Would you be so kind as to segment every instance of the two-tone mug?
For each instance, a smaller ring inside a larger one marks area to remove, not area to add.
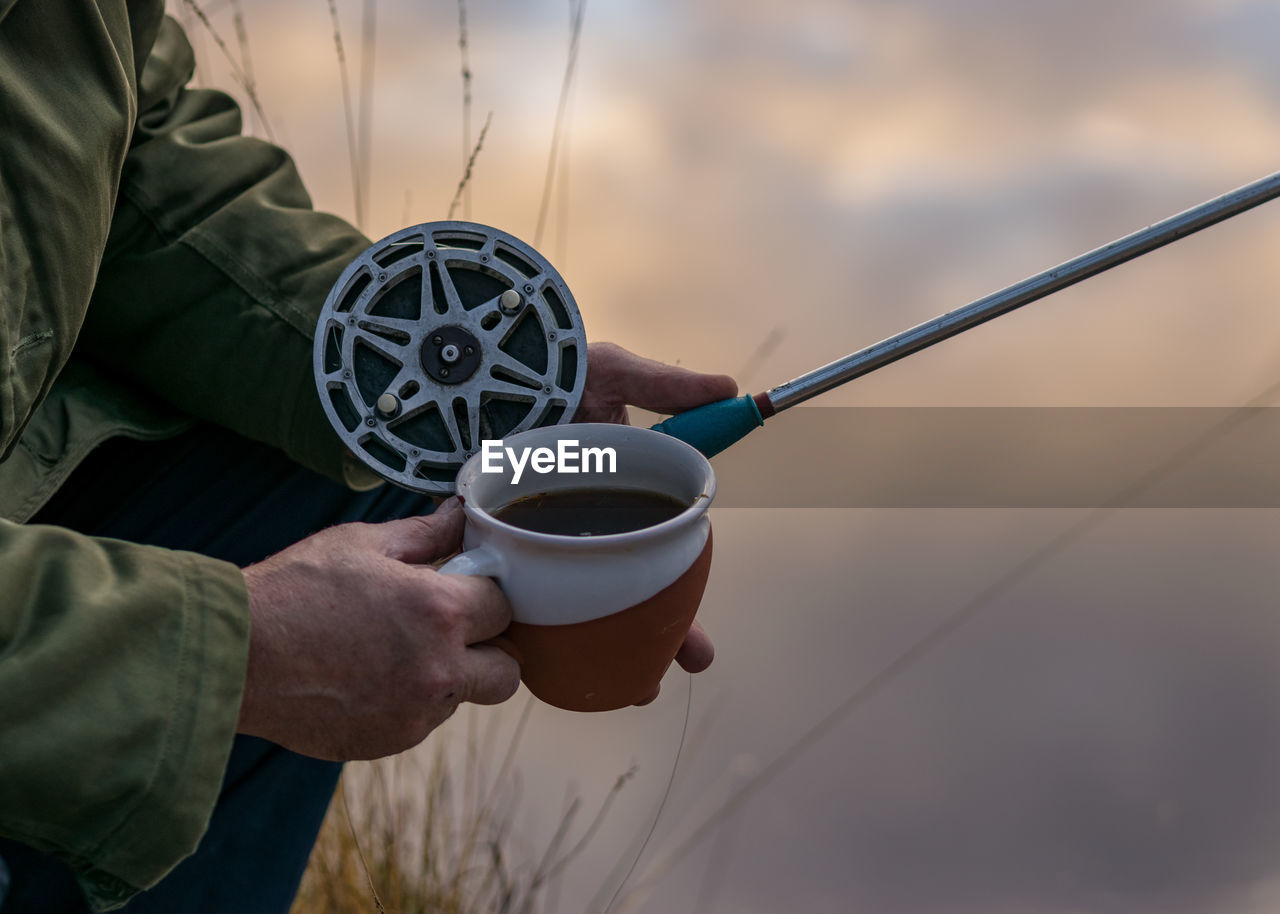
[[[685,442],[649,429],[610,424],[574,424],[533,429],[504,439],[496,460],[494,448],[478,452],[463,465],[456,480],[467,518],[463,552],[445,564],[440,573],[485,575],[497,579],[513,609],[513,624],[496,642],[520,663],[522,679],[535,696],[557,707],[580,711],[613,710],[652,696],[689,630],[705,586],[711,561],[711,531],[707,510],[715,493],[715,474],[704,456]],[[580,536],[539,532],[510,524],[494,516],[519,499],[582,490],[636,490],[668,495],[686,506],[668,520],[627,532]],[[547,454],[578,456],[547,470]],[[526,455],[523,465],[501,457]]]

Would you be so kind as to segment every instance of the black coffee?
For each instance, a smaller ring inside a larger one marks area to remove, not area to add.
[[[642,529],[669,520],[685,510],[689,505],[667,494],[641,490],[596,488],[526,496],[493,511],[493,515],[506,523],[535,532],[571,536],[586,536],[616,534]]]

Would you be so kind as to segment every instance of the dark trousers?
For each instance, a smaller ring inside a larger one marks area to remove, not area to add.
[[[204,425],[169,441],[145,443],[117,438],[94,452],[32,522],[56,524],[89,534],[197,552],[244,566],[256,562],[324,527],[350,521],[379,521],[431,511],[431,499],[388,486],[360,495],[292,463],[278,451]],[[286,914],[291,904],[341,770],[340,764],[306,758],[258,738],[237,736],[211,823],[197,850],[154,888],[135,897],[123,910],[129,914]],[[0,914],[81,914],[88,909],[68,868],[50,856],[0,838],[0,858],[9,871],[10,886]]]

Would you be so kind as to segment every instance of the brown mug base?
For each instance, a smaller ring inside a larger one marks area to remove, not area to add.
[[[521,679],[535,696],[548,704],[570,711],[608,711],[630,706],[649,698],[655,691],[692,625],[710,570],[712,547],[710,531],[706,544],[691,566],[666,588],[643,602],[601,618],[573,624],[546,626],[515,622],[494,642],[521,664]]]

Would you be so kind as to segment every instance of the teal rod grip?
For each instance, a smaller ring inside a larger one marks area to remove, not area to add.
[[[763,417],[752,396],[748,395],[706,404],[680,413],[652,426],[652,429],[675,437],[691,445],[709,458],[719,453],[763,424]]]

